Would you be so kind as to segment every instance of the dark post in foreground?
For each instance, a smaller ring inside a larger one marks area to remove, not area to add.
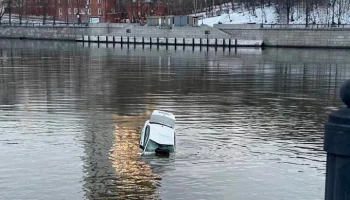
[[[328,122],[326,122],[325,126],[324,145],[324,149],[327,153],[326,185],[325,192],[325,200],[350,200],[350,79],[342,85],[340,92],[340,96],[342,100],[346,105],[346,107],[340,109],[330,114]]]

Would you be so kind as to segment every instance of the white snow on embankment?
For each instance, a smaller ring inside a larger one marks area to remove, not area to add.
[[[202,20],[199,21],[199,24],[205,24],[211,26],[215,24],[221,23],[226,24],[234,24],[255,23],[265,23],[274,24],[278,22],[278,17],[276,13],[275,12],[275,8],[273,7],[266,7],[263,10],[259,8],[255,10],[256,16],[253,15],[251,11],[239,11],[228,14],[222,14],[219,16],[207,18],[204,18],[202,23]]]
[[[206,13],[201,13],[195,14],[199,16],[204,16],[204,20],[199,20],[199,24],[205,24],[211,26],[218,23],[227,24],[244,24],[249,23],[280,24],[285,24],[276,11],[275,6],[267,6],[262,9],[260,7],[255,9],[254,11],[242,8],[232,11],[230,8],[231,7],[222,9],[223,10],[229,11],[229,14],[222,14],[218,16],[210,17],[206,18]],[[309,23],[323,24],[327,24],[331,23],[332,15],[330,12],[327,16],[327,9],[320,7],[310,12]],[[306,24],[305,14],[302,10],[298,12],[293,12],[294,21],[288,24]],[[341,18],[341,24],[350,24],[350,12],[345,12]],[[335,15],[335,22],[338,23],[337,15]],[[220,12],[218,8],[216,8],[214,13]]]
[[[25,16],[22,18],[22,22],[23,24],[28,23],[34,23],[38,24],[42,23],[43,16]],[[19,23],[19,16],[16,14],[12,14],[11,19],[11,23]],[[1,22],[6,24],[9,23],[9,18],[8,14],[6,14],[2,17]],[[53,22],[52,17],[48,16],[46,20],[47,25],[48,24],[52,24]],[[56,20],[56,23],[64,23],[64,21]]]

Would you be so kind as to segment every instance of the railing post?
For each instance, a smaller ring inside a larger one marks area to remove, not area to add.
[[[324,149],[327,153],[326,174],[325,196],[325,200],[350,200],[350,131],[350,80],[347,80],[342,86],[340,90],[340,96],[342,100],[347,106],[336,111],[331,113],[328,120],[325,125],[324,142]]]

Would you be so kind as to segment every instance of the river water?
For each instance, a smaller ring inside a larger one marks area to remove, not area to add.
[[[0,40],[0,199],[157,199],[242,199],[247,200],[296,199],[305,200],[322,199],[324,195],[325,163],[325,154],[323,150],[323,124],[331,111],[341,106],[338,89],[350,74],[350,58],[347,50],[293,49],[266,49],[240,48],[236,49],[177,47],[102,45],[93,44],[89,46],[75,43],[34,41]],[[155,108],[173,112],[177,119],[177,153],[169,158],[150,156],[140,157],[138,145],[140,128]]]

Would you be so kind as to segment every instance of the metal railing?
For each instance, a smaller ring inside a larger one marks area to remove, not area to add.
[[[46,23],[34,22],[14,23],[2,23],[4,22],[0,23],[0,27],[82,27],[89,26],[89,24],[87,23],[65,23],[61,22],[51,23]]]
[[[309,25],[303,24],[261,24],[261,28],[270,29],[350,29],[350,24],[328,24],[307,24]]]

